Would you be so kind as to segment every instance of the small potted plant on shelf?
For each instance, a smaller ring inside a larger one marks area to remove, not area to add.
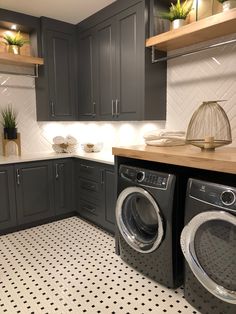
[[[222,3],[223,7],[223,12],[226,11],[230,10],[231,9],[236,8],[236,0],[218,0],[218,2]]]
[[[163,12],[160,14],[160,18],[169,20],[171,23],[171,29],[176,29],[186,24],[186,19],[192,9],[193,4],[193,0],[186,0],[182,3],[181,4],[180,0],[177,0],[177,3],[175,4],[171,3],[171,5],[169,9],[169,12]]]
[[[7,139],[17,139],[17,130],[16,126],[17,126],[16,118],[16,114],[11,106],[8,106],[8,107],[2,110],[1,112],[2,118],[2,122],[4,129],[4,138]]]
[[[20,49],[24,44],[29,43],[29,41],[24,39],[22,35],[21,36],[20,31],[15,34],[5,33],[3,36],[4,41],[5,39],[5,45],[7,45],[9,53],[20,54]]]

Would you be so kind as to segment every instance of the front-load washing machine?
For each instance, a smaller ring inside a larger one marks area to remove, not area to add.
[[[185,226],[181,235],[181,245],[185,258],[185,271],[184,290],[186,300],[203,314],[236,314],[236,188],[215,184],[193,179],[189,179],[187,190],[185,212]]]
[[[174,175],[141,168],[124,165],[120,165],[118,179],[118,190],[119,194],[116,206],[116,220],[118,228],[116,238],[121,258],[128,264],[139,272],[156,281],[168,287],[176,287],[182,284],[183,280],[183,260],[179,241],[180,233],[183,227],[183,205],[180,209],[175,195],[176,187],[176,178]]]

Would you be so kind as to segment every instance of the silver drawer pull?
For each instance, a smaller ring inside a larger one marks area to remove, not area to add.
[[[80,164],[81,167],[87,169],[94,169],[94,167],[82,164]]]

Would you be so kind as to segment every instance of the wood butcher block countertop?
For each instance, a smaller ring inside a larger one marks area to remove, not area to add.
[[[190,145],[183,146],[167,147],[158,147],[143,145],[136,145],[138,146],[118,147],[113,147],[112,150],[113,155],[144,160],[157,162],[200,169],[222,172],[227,173],[236,174],[236,147],[231,147],[219,148],[212,152],[202,151],[198,148]]]

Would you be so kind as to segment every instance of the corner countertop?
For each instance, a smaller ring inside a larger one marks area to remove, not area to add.
[[[53,152],[43,153],[39,153],[27,154],[20,156],[10,156],[8,157],[0,156],[0,165],[18,163],[35,161],[46,160],[56,159],[71,158],[79,158],[107,164],[114,165],[114,156],[112,156],[112,154],[111,150],[109,151],[105,150],[97,153],[87,153],[83,151],[79,151],[75,153],[70,154],[66,153],[60,153],[60,154]]]
[[[226,173],[236,174],[236,147],[226,147],[217,149],[214,151],[206,152],[208,151],[202,151],[198,148],[190,145],[170,147],[157,147],[145,145],[136,145],[138,146],[120,147],[113,147],[112,150],[113,155],[130,158],[132,158],[169,164],[194,168],[214,171]]]

